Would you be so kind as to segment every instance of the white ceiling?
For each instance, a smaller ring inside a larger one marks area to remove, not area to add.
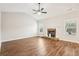
[[[32,9],[37,9],[38,8],[38,4],[36,3],[0,3],[0,8],[2,12],[24,12],[28,14],[38,20],[40,19],[44,19],[50,17],[52,17],[64,14],[68,13],[72,11],[79,11],[79,4],[77,3],[41,3],[41,7],[44,7],[45,9],[46,12],[47,10],[47,14],[38,15],[36,14],[32,14],[34,13]]]

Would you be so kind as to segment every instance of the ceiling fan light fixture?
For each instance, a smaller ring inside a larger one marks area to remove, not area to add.
[[[41,12],[36,13],[39,15],[41,15]]]

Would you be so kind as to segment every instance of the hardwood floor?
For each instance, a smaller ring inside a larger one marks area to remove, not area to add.
[[[0,48],[0,56],[1,54],[1,46]]]
[[[79,56],[79,44],[75,43],[68,42],[59,40],[48,39],[37,37],[32,37],[34,38],[29,38],[17,40],[6,42],[4,42],[2,43],[1,52],[3,56]]]

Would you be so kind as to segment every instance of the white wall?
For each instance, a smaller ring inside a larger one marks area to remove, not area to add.
[[[56,37],[62,40],[70,41],[74,42],[78,42],[79,44],[79,11],[74,11],[76,12],[73,12],[69,14],[70,13],[61,15],[54,17],[56,18],[51,18],[53,17],[46,19],[42,20],[41,23],[43,24],[44,28],[43,27],[44,31],[45,32],[43,32],[46,37],[47,33],[47,28],[56,28]],[[68,35],[65,30],[65,21],[67,21],[68,20],[73,20],[71,21],[75,20],[77,23],[77,31],[76,35]]]
[[[1,47],[1,11],[0,13],[0,49]]]
[[[36,20],[32,17],[25,13],[15,12],[2,12],[2,41],[8,41],[18,39],[25,38],[29,37],[36,36],[37,32],[37,24]]]

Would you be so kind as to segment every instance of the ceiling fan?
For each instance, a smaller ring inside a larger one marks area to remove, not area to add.
[[[47,14],[46,10],[45,12],[44,9],[45,8],[40,8],[40,3],[38,3],[38,10],[33,9],[33,10],[35,13],[33,14],[39,14],[39,15],[43,13],[43,14]]]

